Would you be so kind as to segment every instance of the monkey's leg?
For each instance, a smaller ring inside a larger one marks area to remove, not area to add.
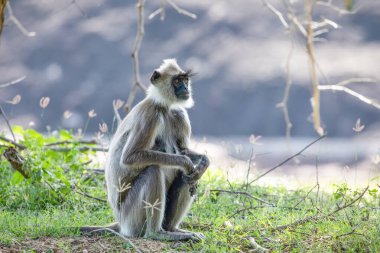
[[[119,220],[122,234],[131,237],[137,237],[142,236],[153,239],[174,241],[179,240],[186,240],[191,239],[193,235],[191,234],[172,232],[167,232],[162,230],[162,225],[166,201],[164,175],[162,171],[156,166],[151,166],[140,172],[140,173],[133,183],[131,189],[129,189],[124,201],[121,205],[120,216]]]
[[[118,219],[120,224],[120,230],[123,235],[131,237],[138,237],[150,232],[156,232],[160,230],[163,218],[163,213],[165,201],[164,186],[164,177],[160,169],[156,166],[150,166],[142,170],[132,184],[120,206],[120,210]]]
[[[182,176],[183,172],[178,172],[177,175],[169,189],[167,193],[165,214],[163,226],[164,230],[170,231],[173,233],[183,234],[186,235],[190,235],[190,239],[202,239],[204,236],[200,233],[196,233],[184,230],[178,228],[183,219],[191,205],[193,201],[193,197],[189,193],[189,184],[184,180]]]

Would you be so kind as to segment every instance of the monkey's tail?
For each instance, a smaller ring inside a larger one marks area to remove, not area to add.
[[[110,231],[113,231],[117,233],[119,233],[120,229],[120,227],[118,223],[117,222],[104,226],[84,226],[79,228],[79,231],[81,235],[104,235],[108,233],[113,233]]]

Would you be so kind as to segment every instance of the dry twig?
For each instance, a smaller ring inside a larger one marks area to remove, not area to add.
[[[83,140],[75,141],[65,140],[67,141],[62,141],[51,143],[45,144],[45,147],[55,146],[59,145],[72,144],[98,144],[97,141],[93,140],[87,140],[89,141]]]
[[[322,136],[324,132],[323,128],[321,127],[320,112],[320,95],[318,87],[319,83],[315,58],[314,49],[314,31],[312,26],[313,24],[312,16],[312,12],[314,1],[312,0],[306,0],[306,7],[307,27],[306,32],[307,30],[307,46],[306,44],[310,68],[311,78],[313,90],[312,103],[314,130],[321,136]]]
[[[361,94],[351,89],[344,86],[342,86],[346,84],[337,85],[339,84],[335,85],[319,85],[318,88],[320,90],[331,90],[342,91],[347,93],[357,98],[363,102],[373,106],[378,109],[380,109],[380,103]]]
[[[264,5],[266,7],[277,16],[280,21],[284,27],[285,29],[289,29],[289,26],[282,13],[279,11],[271,4],[266,0],[262,0],[262,2]]]
[[[307,223],[307,222],[314,221],[330,217],[337,213],[338,212],[343,210],[355,204],[356,202],[361,200],[369,188],[369,186],[367,186],[359,196],[354,199],[350,202],[342,206],[339,206],[334,210],[327,214],[323,215],[316,215],[307,217],[303,219],[298,220],[292,223],[280,226],[273,228],[273,230],[281,231],[283,230]]]
[[[76,192],[81,195],[89,198],[97,200],[104,203],[107,203],[107,200],[92,196],[88,194],[83,190],[74,182],[74,185],[76,189],[79,189]]]
[[[22,76],[12,81],[2,84],[0,84],[0,88],[4,88],[15,84],[19,83],[25,79],[26,77],[27,76]]]
[[[7,4],[7,0],[0,0],[0,34],[1,36],[4,25],[4,16],[5,8]]]
[[[261,202],[268,205],[273,206],[275,205],[273,204],[272,204],[251,194],[247,192],[239,191],[234,191],[219,189],[211,189],[210,192],[217,192],[233,194],[240,195],[244,195],[249,197],[259,202]]]
[[[189,17],[193,19],[196,19],[197,18],[196,14],[190,12],[180,7],[171,0],[166,0],[178,13]]]
[[[5,142],[13,144],[13,145],[22,150],[26,149],[26,146],[23,145],[18,143],[15,141],[14,141],[2,136],[0,136],[0,140],[4,141]]]
[[[9,16],[10,21],[12,21],[24,35],[29,37],[33,37],[37,34],[35,32],[31,32],[26,29],[21,22],[17,19],[13,13],[13,11],[9,1],[8,0],[7,7],[7,8]]]
[[[356,10],[352,11],[347,11],[349,10],[342,9],[334,5],[333,5],[331,0],[327,0],[329,1],[316,1],[316,4],[322,6],[327,7],[335,11],[340,15],[347,14],[355,14],[356,12]]]
[[[144,35],[144,8],[145,0],[138,0],[137,6],[138,12],[137,33],[132,55],[131,54],[133,64],[134,72],[134,82],[131,88],[125,107],[125,109],[127,113],[131,110],[133,102],[135,98],[137,91],[138,88],[140,88],[144,91],[146,91],[146,87],[142,84],[140,80],[139,63],[139,52]]]
[[[298,156],[302,154],[304,151],[317,142],[326,137],[326,135],[322,135],[317,139],[312,142],[306,146],[298,152],[295,154],[291,156],[282,162],[270,169],[257,177],[250,182],[249,181],[249,185],[263,177],[274,170],[280,167],[289,161]]]
[[[0,106],[0,113],[3,117],[8,127],[8,128],[12,135],[14,141],[13,144],[16,143],[16,139],[13,131],[10,124],[9,120],[6,115],[4,110],[3,109],[1,105]]]
[[[74,149],[77,149],[79,151],[93,151],[108,152],[108,148],[101,147],[83,146],[81,147],[77,147]],[[73,147],[48,147],[47,149],[53,150],[59,152],[67,152],[72,150],[75,148]]]

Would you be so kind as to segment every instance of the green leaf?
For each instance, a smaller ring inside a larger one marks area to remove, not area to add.
[[[60,136],[62,139],[63,140],[69,140],[73,139],[73,138],[72,134],[68,131],[64,129],[63,129],[61,130],[60,131]]]
[[[14,133],[14,134],[19,135],[24,135],[24,129],[21,127],[23,126],[15,125],[11,127],[13,128],[12,129]]]
[[[16,185],[20,183],[25,179],[23,175],[19,172],[17,171],[16,170],[13,174],[11,181],[11,185]]]

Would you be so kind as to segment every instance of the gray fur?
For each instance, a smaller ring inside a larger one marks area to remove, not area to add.
[[[197,181],[207,168],[209,163],[207,157],[196,153],[188,149],[191,132],[191,127],[186,109],[194,104],[191,95],[191,82],[189,81],[188,88],[190,96],[187,100],[176,99],[171,82],[173,76],[186,73],[178,65],[173,58],[165,61],[156,71],[161,75],[152,81],[153,85],[149,89],[146,98],[135,106],[119,126],[111,142],[106,167],[106,179],[109,202],[120,227],[120,231],[123,235],[132,237],[141,236],[173,240],[189,239],[197,237],[195,233],[179,231],[178,227],[194,199],[190,193],[190,188]],[[163,223],[165,227],[169,232],[163,231]],[[155,203],[154,207],[148,206]],[[196,161],[197,166],[193,166]]]

